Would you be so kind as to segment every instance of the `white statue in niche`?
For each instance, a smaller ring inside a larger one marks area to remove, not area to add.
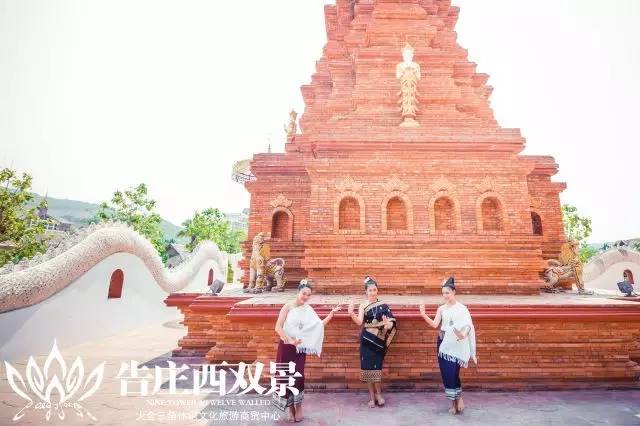
[[[396,68],[396,77],[400,82],[400,101],[401,109],[403,120],[400,125],[402,127],[419,127],[420,125],[415,119],[418,108],[418,90],[418,82],[421,77],[421,72],[420,65],[413,61],[414,48],[407,42],[405,46],[402,50],[403,62],[399,63]]]

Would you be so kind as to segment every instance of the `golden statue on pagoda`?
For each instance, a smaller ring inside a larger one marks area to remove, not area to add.
[[[418,82],[421,77],[421,69],[419,64],[413,61],[414,48],[407,42],[402,50],[403,62],[399,63],[396,68],[396,77],[400,82],[400,101],[401,109],[403,120],[400,125],[402,127],[419,127],[420,125],[415,119],[418,108],[418,90]]]
[[[292,109],[289,114],[289,122],[285,127],[286,136],[287,142],[292,142],[295,138],[297,131],[297,125],[296,121],[297,119],[297,115],[298,115],[296,111]]]

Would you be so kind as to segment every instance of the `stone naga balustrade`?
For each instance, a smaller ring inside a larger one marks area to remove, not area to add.
[[[615,247],[593,257],[584,267],[583,272],[583,278],[586,283],[594,280],[604,273],[609,268],[617,263],[624,262],[629,262],[640,266],[640,252],[629,248],[615,248]]]
[[[203,241],[196,247],[188,258],[176,267],[171,269],[166,268],[153,245],[143,236],[126,224],[117,222],[108,222],[89,226],[72,233],[58,245],[49,249],[46,253],[37,255],[31,259],[24,259],[17,264],[9,263],[0,269],[0,313],[26,307],[43,301],[66,287],[101,261],[116,253],[129,253],[137,257],[144,263],[159,286],[168,293],[179,291],[187,286],[190,281],[205,261],[214,260],[224,271],[224,259],[217,245],[211,241]]]

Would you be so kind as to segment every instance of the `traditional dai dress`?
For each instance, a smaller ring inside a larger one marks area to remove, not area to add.
[[[295,363],[295,372],[300,373],[300,377],[294,377],[295,383],[291,389],[287,388],[285,396],[273,392],[272,401],[275,406],[283,411],[292,405],[301,404],[304,397],[304,369],[307,354],[321,355],[324,336],[324,324],[311,306],[306,304],[291,308],[288,313],[283,328],[285,334],[295,339],[301,339],[302,343],[297,346],[285,343],[280,339],[275,363],[282,364]]]
[[[438,353],[438,361],[446,396],[449,400],[456,400],[461,397],[462,391],[460,377],[460,368],[468,366],[469,359],[474,358],[476,351],[475,332],[470,313],[464,304],[457,302],[453,306],[444,305],[441,311],[442,318],[441,327],[438,337],[437,349]],[[462,332],[465,327],[469,327],[469,331],[466,338],[458,341],[454,329]]]
[[[370,383],[375,382],[380,382],[384,358],[388,348],[397,332],[397,328],[395,319],[388,305],[379,301],[377,301],[367,305],[364,309],[363,327],[361,332],[360,341],[361,381]],[[388,330],[384,329],[383,316],[387,316],[392,323],[392,328]]]

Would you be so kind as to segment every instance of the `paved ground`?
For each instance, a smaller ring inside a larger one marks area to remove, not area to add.
[[[491,393],[474,392],[467,393],[465,399],[467,407],[461,415],[453,416],[447,412],[449,405],[441,393],[391,393],[386,395],[387,403],[385,407],[372,409],[364,406],[368,398],[363,394],[310,394],[306,396],[307,425],[352,425],[369,423],[379,425],[414,425],[418,424],[437,425],[634,425],[640,424],[640,391],[568,391],[563,392]]]
[[[175,322],[147,327],[66,348],[58,348],[69,372],[76,357],[80,357],[84,367],[84,381],[96,366],[105,361],[104,379],[97,392],[80,404],[96,418],[78,417],[70,407],[65,410],[65,420],[59,420],[53,411],[51,421],[44,420],[47,409],[26,409],[23,418],[16,422],[11,419],[28,403],[10,388],[5,365],[0,366],[0,425],[29,425],[52,424],[81,425],[89,424],[110,425],[168,424],[187,425],[244,425],[287,424],[282,420],[274,420],[282,414],[270,405],[269,397],[255,396],[239,396],[214,397],[211,387],[206,387],[200,395],[170,395],[165,382],[158,394],[153,396],[120,395],[120,379],[116,377],[123,361],[135,360],[153,367],[162,363],[179,338],[185,334],[185,330]],[[440,392],[428,393],[390,393],[386,395],[387,407],[371,409],[366,406],[367,396],[362,393],[307,394],[305,398],[306,419],[304,425],[414,425],[418,424],[439,425],[623,425],[640,424],[640,385],[637,391],[577,391],[555,392],[499,393],[468,392],[465,398],[468,407],[462,415],[454,417],[447,413],[448,403]],[[11,363],[23,377],[28,390],[27,360]],[[35,359],[44,373],[45,356],[40,356]],[[177,392],[182,392],[188,381],[178,386]],[[59,368],[54,361],[50,375]],[[163,374],[168,374],[168,369],[162,369]]]

